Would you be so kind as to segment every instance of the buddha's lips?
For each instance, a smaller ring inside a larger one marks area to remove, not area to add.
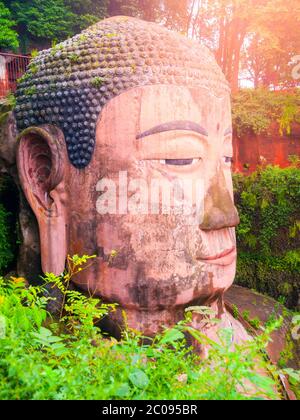
[[[208,264],[212,264],[225,266],[231,264],[235,259],[237,255],[236,247],[232,248],[214,256],[206,257],[202,257],[198,258],[199,261],[204,262]]]

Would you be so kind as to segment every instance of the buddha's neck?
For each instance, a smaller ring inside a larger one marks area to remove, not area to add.
[[[158,310],[140,310],[128,308],[125,309],[120,307],[113,313],[100,326],[113,335],[119,337],[122,329],[126,326],[133,330],[140,331],[145,336],[152,337],[161,332],[166,328],[172,327],[185,318],[186,311],[187,307],[176,307]],[[202,332],[212,339],[217,339],[220,328],[231,328],[238,331],[238,336],[244,336],[244,329],[239,322],[235,322],[234,318],[226,311],[224,303],[223,296],[220,296],[212,302],[201,303],[201,307],[204,306],[208,307],[213,312],[209,315],[197,313],[197,304],[193,303],[194,310],[191,322],[188,324],[197,330]],[[211,320],[218,319],[218,323]]]

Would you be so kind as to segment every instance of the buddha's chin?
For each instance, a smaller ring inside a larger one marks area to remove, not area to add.
[[[124,312],[126,312],[126,325],[141,332],[146,336],[151,337],[162,331],[166,327],[172,327],[184,318],[186,308],[190,306],[208,306],[222,309],[224,305],[223,298],[225,291],[232,285],[235,274],[236,260],[234,259],[229,265],[217,265],[213,263],[195,262],[194,274],[189,277],[176,278],[176,273],[166,281],[160,278],[149,278],[146,271],[140,276],[132,277],[132,271],[111,269],[106,272],[107,277],[102,276],[101,282],[91,275],[88,283],[90,287],[79,282],[77,284],[84,289],[89,291],[98,296],[105,302],[118,303],[117,310],[109,315],[106,320],[105,330],[111,334],[119,337],[124,324]],[[202,274],[195,275],[195,271]]]
[[[82,289],[88,291],[93,295],[101,298],[106,302],[116,303],[126,310],[134,310],[138,312],[177,311],[177,307],[184,307],[198,302],[205,305],[223,295],[233,282],[236,270],[236,257],[232,254],[223,258],[223,264],[216,264],[215,260],[201,261],[194,260],[190,265],[182,261],[176,261],[177,270],[168,269],[162,274],[160,267],[153,267],[146,263],[141,264],[131,264],[125,269],[110,267],[99,260],[94,270],[89,270],[74,278],[74,282]]]
[[[236,256],[231,256],[224,257],[227,258],[227,264],[223,264],[215,263],[207,261],[205,264],[204,270],[211,276],[213,288],[217,290],[224,291],[228,290],[232,285],[234,281],[236,273]]]

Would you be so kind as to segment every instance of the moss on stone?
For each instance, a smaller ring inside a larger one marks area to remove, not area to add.
[[[297,308],[300,291],[300,237],[297,224],[300,219],[299,203],[300,199],[300,171],[296,166],[283,169],[270,166],[264,170],[260,169],[249,177],[234,175],[235,197],[236,204],[240,214],[241,222],[237,229],[238,251],[238,256],[236,282],[241,285],[268,295],[278,299],[283,296],[287,305],[292,308]]]

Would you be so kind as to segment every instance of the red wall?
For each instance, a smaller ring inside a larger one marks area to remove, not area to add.
[[[233,143],[234,151],[234,171],[243,173],[245,174],[253,172],[261,162],[260,157],[262,157],[264,162],[267,164],[279,165],[281,167],[285,167],[289,166],[288,156],[295,155],[300,156],[300,124],[295,124],[292,128],[292,132],[290,136],[280,136],[278,124],[275,123],[270,129],[268,133],[263,135],[248,134],[240,137],[234,135]],[[247,168],[243,165],[250,166]]]

